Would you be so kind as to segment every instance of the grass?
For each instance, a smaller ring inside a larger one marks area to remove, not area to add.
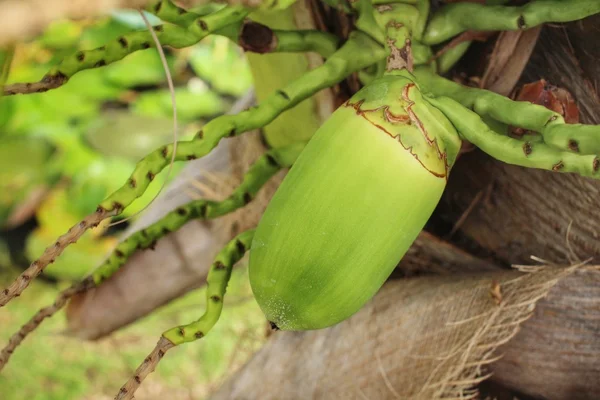
[[[104,339],[93,342],[87,342],[61,334],[65,327],[64,313],[45,321],[39,329],[27,338],[15,352],[10,361],[0,375],[0,399],[5,400],[73,400],[111,400],[120,387],[154,346],[161,332],[177,324],[186,323],[198,318],[204,310],[204,290],[197,290],[175,301],[143,319]],[[265,342],[266,322],[258,306],[252,298],[247,276],[247,267],[235,269],[230,283],[221,320],[203,340],[172,349],[164,358],[155,372],[150,375],[136,395],[136,399],[184,399],[197,400],[204,399],[253,354]],[[3,346],[10,336],[40,308],[52,302],[59,289],[55,286],[35,281],[27,292],[0,311],[0,342]]]

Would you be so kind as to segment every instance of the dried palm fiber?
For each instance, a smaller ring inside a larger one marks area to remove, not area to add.
[[[429,276],[389,281],[370,303],[350,319],[330,329],[299,333],[277,332],[264,348],[214,395],[211,399],[428,399],[467,399],[477,397],[472,387],[486,377],[485,366],[497,359],[496,348],[512,338],[523,321],[530,317],[536,303],[561,279],[573,273],[578,266],[568,267],[540,267],[530,272],[510,271],[490,272],[474,275],[457,275]]]
[[[476,151],[464,156],[453,171],[447,192],[440,205],[438,215],[452,223],[468,209],[472,209],[452,239],[466,250],[490,256],[503,263],[530,263],[531,255],[557,263],[568,263],[594,256],[593,263],[598,263],[600,252],[597,222],[600,218],[597,199],[600,194],[599,182],[567,175],[561,176],[504,165]],[[534,317],[522,325],[522,332],[502,348],[507,356],[492,365],[494,373],[492,379],[511,386],[521,392],[550,399],[598,399],[600,392],[600,296],[598,290],[600,271],[584,270],[567,278],[554,288],[548,298],[541,301]],[[600,17],[596,16],[574,24],[568,24],[564,27],[545,27],[522,78],[523,82],[536,81],[542,77],[569,90],[576,99],[584,123],[600,123],[600,103],[596,85],[599,70],[600,45],[585,39],[599,30]],[[474,201],[479,193],[483,194],[472,208]]]

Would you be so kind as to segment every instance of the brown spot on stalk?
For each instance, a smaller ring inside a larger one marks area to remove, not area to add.
[[[237,247],[238,252],[242,254],[245,253],[246,249],[245,245],[239,240],[237,240],[235,244],[236,244],[236,249]]]
[[[159,33],[163,31],[164,29],[163,25],[156,25],[158,26],[154,26],[153,29],[155,32],[159,32]]]
[[[387,43],[390,49],[390,54],[387,59],[386,67],[386,71],[391,72],[389,71],[406,69],[410,72],[414,71],[413,70],[413,58],[411,48],[411,43],[410,39],[406,39],[405,44],[402,48],[398,48],[395,43],[396,41],[388,38]]]
[[[279,165],[279,164],[275,158],[270,154],[267,154],[266,157],[267,161],[271,166],[278,167]]]
[[[162,1],[159,1],[154,7],[154,11],[155,13],[159,13],[162,7]]]
[[[147,173],[147,177],[149,181],[153,181],[154,177],[155,179],[155,174],[150,171]]]
[[[243,195],[243,200],[244,204],[247,204],[251,202],[252,201],[252,197],[250,193],[246,192]]]
[[[194,335],[196,339],[200,339],[204,337],[204,333],[201,331],[196,331]]]
[[[81,52],[79,52],[76,54],[76,58],[79,62],[83,62],[85,58],[85,53]]]
[[[214,295],[209,298],[214,302],[219,302],[221,301],[221,297],[217,295]]]
[[[187,210],[185,208],[181,207],[178,207],[176,211],[178,215],[183,216],[185,216],[187,214]]]
[[[161,149],[161,155],[164,157],[162,158],[167,158],[168,152],[168,148],[169,147],[165,146]]]
[[[195,135],[195,139],[202,139],[204,138],[204,134],[203,130],[201,130]]]
[[[234,128],[232,129],[231,130],[228,135],[228,137],[234,137],[236,134],[236,129]]]
[[[525,19],[523,15],[520,15],[517,21],[517,25],[519,29],[525,29],[527,27],[526,24]]]
[[[208,30],[208,26],[207,26],[206,22],[201,19],[199,20],[198,20],[197,24],[203,32]]]
[[[600,169],[600,158],[599,160],[597,156],[593,161],[593,171],[596,172]]]
[[[106,61],[102,59],[100,60],[94,64],[94,67],[102,67],[106,65]]]
[[[186,158],[186,159],[192,161],[190,160],[194,160],[198,158],[194,155],[188,155]]]
[[[131,188],[136,188],[137,184],[136,180],[134,178],[130,178],[128,183]]]
[[[124,48],[126,48],[128,45],[128,43],[126,39],[123,36],[118,39],[119,44]]]
[[[184,335],[185,337],[185,331],[183,327],[180,327],[178,331],[179,335],[183,337]]]
[[[277,90],[276,93],[282,97],[287,101],[291,100],[290,99],[289,95],[284,91],[282,90]]]
[[[579,152],[579,146],[577,141],[573,139],[570,139],[568,142],[568,147],[571,151],[575,152]]]
[[[529,156],[532,152],[532,146],[530,142],[525,142],[523,145],[523,151],[525,155],[525,156]]]
[[[214,264],[214,268],[217,270],[222,270],[226,269],[226,267],[224,263],[220,261],[216,261]]]
[[[143,49],[147,49],[151,47],[151,43],[149,42],[144,42],[141,44],[141,48]]]
[[[251,21],[246,21],[242,27],[238,40],[239,45],[245,50],[261,54],[272,52],[277,46],[277,39],[272,30],[268,27],[259,23]]]
[[[117,249],[116,251],[115,249],[115,255],[119,258],[121,258],[125,256],[125,255],[122,251]]]
[[[556,172],[562,170],[564,167],[564,163],[561,161],[559,161],[559,162],[553,165],[552,170]]]

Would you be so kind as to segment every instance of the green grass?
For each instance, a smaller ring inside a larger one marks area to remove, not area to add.
[[[154,346],[161,332],[177,324],[186,323],[198,318],[204,310],[204,290],[197,290],[175,301],[142,320],[102,340],[89,343],[60,333],[65,329],[64,313],[44,322],[41,327],[23,342],[0,375],[0,399],[5,400],[67,400],[74,399],[97,400],[112,399],[120,387]],[[144,383],[135,397],[141,400],[168,399],[203,399],[261,346],[265,339],[265,319],[251,295],[246,268],[238,268],[233,274],[221,319],[214,329],[202,340],[172,349]],[[51,303],[59,288],[35,281],[27,292],[0,311],[0,345],[4,345],[12,333],[41,307]]]

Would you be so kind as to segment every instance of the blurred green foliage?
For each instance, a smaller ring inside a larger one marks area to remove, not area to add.
[[[125,182],[138,160],[156,148],[173,140],[172,106],[164,71],[156,49],[149,49],[132,54],[116,64],[77,73],[65,86],[45,93],[0,97],[0,286],[5,286],[16,274],[14,251],[16,231],[21,235],[25,223],[35,217],[35,228],[27,228],[21,252],[30,261],[36,258],[65,231],[95,209],[101,200]],[[107,339],[87,343],[63,334],[65,317],[62,313],[47,321],[19,348],[0,376],[0,399],[7,400],[111,399],[119,387],[154,346],[161,332],[173,326],[198,319],[205,306],[204,290],[189,294]],[[170,363],[164,363],[142,388],[139,396],[147,399],[184,398],[202,399],[228,373],[245,361],[264,341],[264,318],[252,297],[245,268],[238,268],[232,277],[221,321],[203,341],[169,351]],[[194,47],[176,51],[167,48],[168,65],[175,83],[179,122],[179,138],[189,138],[208,119],[225,112],[236,98],[249,90],[253,81],[242,51],[225,39],[208,38]],[[133,30],[146,28],[136,11],[123,11],[101,20],[54,22],[38,40],[16,47],[7,83],[36,81],[65,56],[76,51],[94,48]],[[0,312],[0,344],[4,342],[41,307],[51,303],[59,291],[97,266],[118,241],[105,222],[72,245],[45,271],[45,275],[56,278],[58,283],[34,281],[32,289]],[[146,193],[126,210],[124,216],[131,216],[146,206],[158,193],[166,178],[167,170],[157,176]],[[0,63],[11,56],[12,52],[0,52]],[[176,163],[170,178],[183,166]],[[160,23],[155,17],[149,16],[151,23]]]
[[[34,216],[39,226],[26,238],[24,249],[26,259],[33,260],[61,234],[94,209],[101,200],[125,181],[139,159],[159,146],[173,141],[172,105],[163,67],[156,49],[147,49],[135,53],[112,65],[80,72],[65,85],[49,92],[0,98],[0,230],[13,229]],[[211,37],[192,47],[180,50],[167,49],[167,61],[176,86],[176,99],[180,127],[179,138],[188,138],[208,119],[226,112],[235,98],[247,92],[252,84],[251,74],[242,52],[225,38]],[[36,40],[16,48],[7,83],[36,81],[42,78],[48,69],[73,52],[99,47],[127,32],[146,28],[136,11],[122,11],[100,20],[58,21],[50,25],[44,34]],[[94,268],[114,245],[115,239],[105,234],[106,223],[69,248],[57,263],[47,269],[47,275],[63,279],[77,279]],[[158,194],[168,174],[164,170],[153,182],[148,191],[125,211],[123,217],[131,216],[146,206]],[[170,176],[171,179],[183,165],[177,162]],[[152,24],[161,23],[156,17],[148,15]],[[0,266],[0,275],[6,265],[4,261]]]

